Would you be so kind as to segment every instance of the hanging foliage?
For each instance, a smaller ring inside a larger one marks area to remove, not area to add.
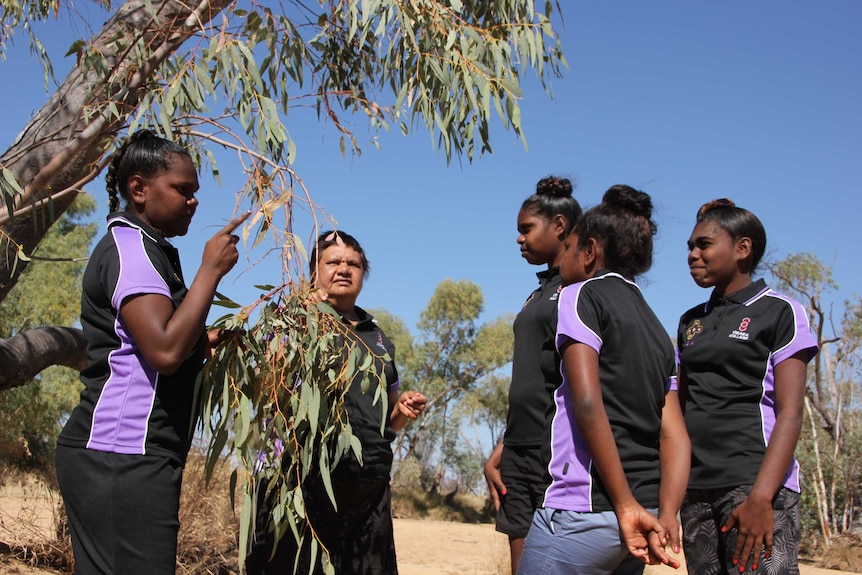
[[[255,305],[220,319],[215,326],[234,331],[235,336],[217,349],[201,375],[200,408],[209,437],[206,468],[208,476],[220,459],[227,454],[240,463],[232,478],[232,491],[241,480],[240,557],[246,557],[252,534],[263,529],[273,529],[275,540],[292,535],[300,547],[306,537],[311,537],[312,556],[319,553],[328,573],[334,573],[325,549],[320,546],[307,519],[303,487],[307,480],[319,478],[336,508],[330,472],[351,451],[361,463],[362,451],[358,437],[354,435],[343,403],[348,384],[360,372],[362,393],[373,393],[375,401],[385,401],[386,385],[382,373],[375,372],[373,352],[355,338],[346,337],[349,328],[328,303],[308,303],[309,287],[291,284],[275,289],[270,286],[257,286],[270,292]],[[259,500],[269,500],[268,525],[257,525]],[[249,323],[248,316],[257,307],[258,318]],[[236,305],[222,299],[221,305]]]

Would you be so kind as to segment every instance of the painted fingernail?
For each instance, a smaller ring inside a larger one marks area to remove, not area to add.
[[[738,561],[737,559],[733,559],[733,564],[734,566],[738,565]]]
[[[724,533],[727,531],[727,527],[726,526],[722,526],[721,528],[721,532]]]
[[[745,570],[744,566],[740,565],[739,568],[739,572],[744,574]]]
[[[756,571],[758,567],[757,564],[753,564],[752,566],[752,570]]]

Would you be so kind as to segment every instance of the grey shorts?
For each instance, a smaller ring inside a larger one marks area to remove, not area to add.
[[[688,490],[681,508],[681,519],[683,526],[683,545],[689,575],[753,575],[751,564],[746,565],[746,570],[742,574],[732,562],[737,540],[737,528],[723,534],[720,529],[727,521],[735,508],[746,500],[753,486],[746,485],[727,489]],[[800,539],[800,523],[799,494],[781,487],[773,500],[773,550],[770,559],[765,559],[761,548],[756,573],[762,575],[798,575],[798,555]]]
[[[521,575],[640,575],[644,570],[644,563],[630,554],[621,539],[618,521],[614,512],[578,512],[540,508],[535,511],[533,523],[527,537],[517,573]]]

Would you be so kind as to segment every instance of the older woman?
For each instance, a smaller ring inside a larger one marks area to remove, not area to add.
[[[311,527],[327,551],[337,573],[359,573],[371,575],[397,575],[397,570],[391,513],[390,472],[393,459],[391,441],[409,419],[416,419],[425,407],[426,396],[414,391],[398,392],[400,382],[394,360],[395,348],[371,315],[355,304],[370,268],[363,249],[355,238],[345,232],[325,232],[318,237],[310,258],[311,273],[317,289],[312,295],[312,301],[325,301],[335,309],[344,325],[346,336],[356,343],[363,358],[370,353],[377,372],[383,374],[388,391],[388,402],[376,401],[374,390],[362,393],[359,372],[345,395],[345,408],[353,432],[362,443],[362,463],[351,454],[341,461],[332,474],[332,485],[338,509],[334,508],[321,482],[312,482],[304,492]],[[279,541],[274,555],[264,568],[255,565],[252,557],[247,563],[248,573],[278,574],[293,573],[298,551],[294,538],[289,533]],[[298,572],[308,573],[311,556],[307,542],[300,554]],[[384,414],[388,414],[382,434],[381,425]],[[323,572],[319,560],[315,572]]]

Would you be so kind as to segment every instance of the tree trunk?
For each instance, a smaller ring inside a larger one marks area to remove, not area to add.
[[[54,365],[61,365],[80,370],[85,367],[87,358],[86,349],[86,342],[80,329],[57,327],[42,327],[31,329],[7,339],[0,339],[0,390],[21,386],[29,381],[45,368]]]
[[[106,72],[100,74],[79,64],[74,67],[51,98],[30,120],[0,160],[0,165],[12,172],[25,191],[16,196],[10,213],[7,202],[0,202],[0,301],[6,298],[27,264],[17,254],[30,255],[49,229],[62,215],[85,184],[98,176],[103,166],[103,154],[136,108],[142,93],[149,89],[148,82],[155,70],[187,39],[229,4],[229,0],[201,0],[198,5],[171,0],[128,0],[104,26],[93,42],[104,59]],[[0,390],[22,384],[53,363],[75,366],[83,345],[82,337],[58,337],[65,327],[32,334],[22,333],[23,341],[40,345],[19,344],[15,338],[0,342],[0,347],[11,350],[15,361],[0,360]],[[128,44],[140,37],[150,49],[144,61],[130,59]],[[4,201],[13,193],[2,180]]]
[[[105,60],[106,73],[100,74],[79,64],[72,69],[57,91],[30,120],[8,150],[0,158],[0,165],[11,171],[25,191],[15,198],[12,215],[4,205],[0,212],[0,303],[15,284],[26,263],[17,257],[19,250],[28,256],[41,240],[49,227],[58,220],[85,183],[94,179],[103,167],[100,163],[105,151],[138,105],[140,95],[150,88],[147,83],[154,71],[188,38],[210,20],[230,2],[226,0],[201,1],[197,6],[170,0],[128,0],[105,25],[93,42]],[[151,49],[143,62],[130,60],[128,44],[139,36]],[[4,184],[4,198],[13,192]]]
[[[814,448],[817,476],[813,481],[818,518],[824,542],[827,547],[831,545],[831,531],[826,498],[826,489],[818,440],[817,426],[813,410],[808,395],[806,395],[804,402],[805,407],[808,412],[812,435],[812,444]]]

